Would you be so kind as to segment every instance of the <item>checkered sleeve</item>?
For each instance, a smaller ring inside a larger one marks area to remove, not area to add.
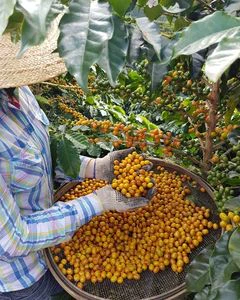
[[[59,202],[50,208],[48,209],[31,214],[22,216],[19,209],[2,176],[0,176],[0,259],[8,261],[15,257],[28,255],[30,252],[39,250],[65,241],[72,236],[76,229],[89,221],[92,217],[101,213],[103,209],[100,203],[95,195],[91,194],[69,202]]]

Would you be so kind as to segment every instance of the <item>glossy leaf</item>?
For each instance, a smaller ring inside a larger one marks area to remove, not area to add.
[[[174,24],[174,29],[175,31],[179,31],[190,25],[189,19],[188,21],[187,18],[181,17],[179,18],[177,18]]]
[[[212,289],[215,289],[220,287],[228,281],[230,280],[233,273],[239,271],[238,267],[235,263],[232,257],[229,252],[228,248],[228,244],[230,236],[231,236],[231,232],[225,232],[221,237],[216,243],[212,254],[209,260],[210,270],[210,280],[212,285]]]
[[[174,57],[181,55],[189,55],[197,52],[202,49],[204,49],[220,41],[224,38],[229,36],[235,34],[240,31],[240,19],[236,18],[225,13],[221,11],[218,11],[214,13],[193,23],[183,31],[179,39],[174,48]]]
[[[141,32],[138,27],[134,26],[131,26],[129,29],[130,36],[128,53],[127,58],[128,63],[131,65],[136,61],[137,61],[140,55],[141,50],[141,46],[144,44],[144,40]]]
[[[111,85],[114,85],[120,72],[122,71],[125,64],[128,47],[129,42],[127,29],[125,25],[118,16],[114,16],[112,17],[114,29],[113,35],[111,39],[106,41],[103,49],[98,61],[98,65],[105,71],[107,75]]]
[[[70,2],[69,8],[69,12],[62,17],[60,24],[60,34],[58,44],[58,48],[60,55],[64,60],[70,74],[74,76],[81,87],[87,92],[88,75],[90,67],[97,62],[107,40],[108,40],[112,37],[113,29],[111,14],[109,4],[106,2],[102,2],[87,0],[74,0]]]
[[[79,175],[80,167],[81,162],[80,161],[79,154],[74,145],[71,141],[64,137],[63,136],[61,140],[58,144],[57,155],[59,163],[61,167],[66,175],[72,177],[70,178],[75,178]]]
[[[164,63],[150,62],[148,66],[148,71],[151,77],[151,88],[152,90],[156,90],[156,89],[162,81],[163,77],[164,77],[168,70],[168,63]]]
[[[99,145],[91,143],[88,148],[87,151],[88,155],[92,156],[90,157],[94,157],[96,158],[100,156],[101,154],[101,147]]]
[[[201,50],[199,53],[195,53],[192,55],[191,66],[191,77],[195,79],[200,75],[202,71],[202,67],[205,61],[204,55]]]
[[[227,177],[224,181],[224,185],[225,184],[229,186],[239,186],[240,184],[240,175],[239,173],[234,171],[230,171],[227,175]]]
[[[152,21],[156,19],[162,15],[163,11],[162,7],[159,5],[155,5],[157,6],[149,7],[148,5],[144,7],[144,11],[145,15],[149,18],[150,21]]]
[[[20,57],[30,46],[37,45],[44,41],[47,33],[47,17],[50,11],[51,7],[53,3],[53,0],[40,0],[34,2],[30,0],[18,0],[18,10],[23,13],[24,17],[24,22],[22,28],[21,44],[21,48],[19,54]]]
[[[240,128],[237,128],[233,130],[229,133],[227,139],[228,137],[228,139],[231,143],[232,144],[237,144],[240,140]]]
[[[158,127],[158,126],[149,121],[146,117],[141,115],[137,115],[136,118],[136,120],[140,122],[142,124],[149,130],[157,129]]]
[[[230,211],[238,211],[239,213],[240,209],[240,197],[238,196],[239,197],[235,197],[228,200],[224,203],[224,209],[228,209]]]
[[[194,296],[193,300],[211,300],[215,298],[211,297],[217,293],[215,292],[210,298],[211,290],[211,286],[206,286],[204,289],[199,292]]]
[[[240,10],[240,4],[239,0],[230,0],[224,8],[224,9],[226,12],[231,14]]]
[[[234,111],[238,103],[238,98],[237,100],[234,96],[230,97],[227,101],[227,108],[226,112],[224,116],[224,119],[227,126],[229,124],[234,113]]]
[[[209,273],[209,258],[211,255],[213,251],[213,245],[211,245],[202,250],[200,254],[195,257],[195,258],[190,265],[188,272],[186,276],[186,286],[188,291],[191,292],[201,292],[203,289],[205,285],[209,284],[210,280]]]
[[[115,0],[109,0],[109,2],[111,5],[114,11],[120,16],[126,15],[125,14],[130,5],[132,1],[130,0],[121,0],[123,1]]]
[[[180,13],[186,10],[191,7],[192,3],[192,1],[188,0],[170,0],[172,1],[166,0],[160,0],[160,4],[162,5],[163,10],[169,13],[176,14]]]
[[[1,0],[0,5],[0,36],[2,35],[5,30],[7,26],[9,17],[13,14],[14,9],[16,2],[16,0]]]
[[[137,18],[136,21],[138,27],[142,33],[143,37],[148,43],[152,45],[154,49],[159,60],[161,60],[161,50],[166,44],[166,39],[163,38],[160,34],[160,29],[158,24],[149,21],[148,18],[144,17],[142,18]]]
[[[147,4],[148,0],[137,0],[137,5],[141,7],[145,6]]]
[[[99,145],[100,148],[104,150],[111,151],[113,151],[114,148],[111,142],[98,142],[95,144]]]
[[[231,280],[218,289],[216,297],[215,296],[214,300],[239,300],[240,298],[240,279],[235,279],[237,280]]]
[[[240,56],[240,36],[235,36],[237,37],[225,37],[208,57],[206,61],[205,68],[205,73],[210,80],[214,82],[221,78],[222,74],[230,67],[233,62],[237,60]]]
[[[70,134],[67,134],[65,135],[67,139],[73,143],[76,148],[80,150],[84,150],[88,148],[89,147],[89,143],[87,137],[81,133],[75,131]]]
[[[16,43],[21,39],[21,35],[22,27],[24,21],[24,17],[22,13],[16,10],[15,10],[13,14],[9,18],[7,27],[5,31],[6,32],[10,33],[11,37],[11,41],[14,43]]]
[[[229,242],[228,246],[229,252],[234,262],[235,262],[239,269],[240,270],[240,236],[240,230],[238,227],[232,234],[229,240]]]

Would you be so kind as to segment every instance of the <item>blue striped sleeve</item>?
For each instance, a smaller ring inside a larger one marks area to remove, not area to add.
[[[104,210],[96,195],[91,194],[69,202],[59,202],[50,208],[28,215],[22,216],[20,210],[15,201],[1,175],[0,176],[0,259],[8,261],[16,257],[25,256],[31,252],[39,250],[66,241],[76,230],[78,228],[90,220],[94,216],[99,214]]]
[[[72,202],[75,206],[75,207],[78,212],[78,216],[82,216],[82,217],[78,219],[77,226],[79,226],[83,225],[89,221],[92,217],[101,214],[103,211],[103,207],[97,196],[94,194],[89,194],[91,195],[83,196],[77,200],[73,200]]]

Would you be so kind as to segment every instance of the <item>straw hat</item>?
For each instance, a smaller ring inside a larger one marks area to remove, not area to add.
[[[58,54],[53,52],[57,47],[57,39],[59,34],[58,25],[58,20],[53,22],[53,24],[44,42],[38,46],[34,46],[30,48],[23,54],[21,58],[16,57],[20,47],[20,42],[16,44],[11,42],[10,34],[4,34],[0,39],[0,88],[19,87],[19,86],[28,85],[44,81],[64,73],[66,70],[65,64]]]

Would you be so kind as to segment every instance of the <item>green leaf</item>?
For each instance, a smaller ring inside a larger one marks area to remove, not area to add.
[[[216,298],[212,297],[211,292],[211,286],[206,286],[205,288],[194,296],[193,300],[212,300]],[[216,291],[214,294],[216,295]],[[211,294],[211,298],[210,296]]]
[[[111,142],[97,142],[96,144],[100,146],[101,149],[109,151],[113,151],[114,148]]]
[[[137,0],[137,5],[141,7],[145,6],[147,4],[148,0]]]
[[[57,154],[59,162],[60,165],[66,175],[72,177],[70,178],[75,178],[79,175],[80,167],[81,162],[80,161],[79,154],[73,143],[69,140],[67,139],[63,136],[61,140],[58,144]]]
[[[210,268],[210,278],[212,286],[212,290],[220,287],[228,281],[230,280],[233,273],[238,271],[239,269],[237,265],[235,263],[228,250],[228,244],[230,236],[231,236],[231,232],[225,232],[221,237],[216,243],[213,251],[212,255],[209,260]]]
[[[214,300],[239,300],[240,298],[240,279],[235,279],[237,280],[231,280],[218,289],[216,297],[215,296]]]
[[[240,269],[240,266],[240,232],[240,228],[237,228],[232,234],[229,240],[229,242],[228,246],[229,252],[233,260]]]
[[[87,150],[87,152],[90,156],[95,157],[99,157],[101,154],[101,149],[99,145],[95,144],[90,144]]]
[[[130,64],[133,64],[133,62],[137,61],[140,55],[141,51],[141,46],[142,46],[144,42],[141,31],[140,31],[138,27],[134,26],[130,26],[129,29],[129,34],[130,36],[128,53],[127,60]]]
[[[162,5],[163,10],[169,13],[176,14],[180,13],[186,10],[191,7],[192,3],[192,1],[186,0],[166,0],[160,0],[160,4]]]
[[[24,18],[23,14],[15,9],[13,13],[10,17],[8,21],[8,24],[6,29],[5,32],[10,33],[11,37],[11,41],[14,43],[17,43],[21,38],[21,34],[22,26],[24,19]]]
[[[235,197],[228,200],[224,203],[224,209],[227,209],[231,211],[238,211],[239,213],[240,209],[240,197],[238,196],[239,197]]]
[[[239,142],[240,138],[240,128],[237,128],[233,130],[228,134],[228,137],[227,137],[231,144],[237,144]]]
[[[137,115],[136,118],[136,120],[140,122],[142,124],[149,130],[158,129],[158,126],[149,121],[147,118],[141,115]]]
[[[228,177],[224,180],[224,184],[231,186],[239,186],[240,184],[240,174],[236,172],[232,171],[231,171],[228,173]]]
[[[0,4],[0,36],[2,35],[5,30],[7,26],[9,17],[13,14],[15,5],[16,4],[16,0],[2,0]]]
[[[221,78],[222,74],[230,67],[232,63],[240,57],[240,36],[236,36],[234,37],[226,37],[222,40],[220,42],[216,48],[214,50],[208,57],[205,64],[205,73],[210,80],[214,82]]]
[[[130,0],[121,0],[123,1],[115,0],[109,0],[110,3],[114,11],[120,16],[124,16],[132,1]]]
[[[127,29],[125,25],[118,16],[114,16],[112,17],[114,28],[113,35],[111,39],[106,41],[103,49],[98,61],[99,66],[106,72],[111,85],[114,85],[116,81],[118,76],[123,69],[125,63],[128,47],[129,42]]]
[[[84,132],[86,131],[89,131],[91,128],[89,126],[83,125],[78,125],[71,128],[74,132],[75,131],[79,130]]]
[[[36,95],[35,97],[38,102],[39,105],[42,109],[47,108],[49,109],[51,106],[51,104],[50,104],[48,99],[40,95]]]
[[[158,86],[167,72],[168,70],[168,62],[166,63],[164,63],[150,62],[148,66],[148,71],[151,77],[151,89],[153,90],[157,89]]]
[[[234,111],[238,103],[238,99],[237,99],[234,97],[230,97],[227,101],[227,109],[225,114],[224,117],[226,125],[228,125],[229,124],[234,113]]]
[[[188,26],[189,26],[190,22],[190,21],[185,18],[185,17],[181,17],[177,18],[174,24],[174,29],[175,31],[179,31]]]
[[[209,258],[211,255],[213,251],[213,245],[210,245],[201,251],[201,253],[197,256],[195,258],[190,265],[188,272],[186,276],[186,286],[188,291],[191,292],[200,292],[203,290],[204,286],[208,284],[210,282],[209,273]]]
[[[22,27],[21,48],[18,55],[21,56],[30,46],[37,45],[44,41],[47,33],[47,17],[50,11],[53,0],[41,0],[33,2],[30,0],[18,0],[18,10],[23,13],[24,17],[24,22]]]
[[[231,14],[240,10],[240,4],[239,0],[230,0],[229,2],[228,0],[227,6],[224,7],[224,9],[227,13]]]
[[[157,5],[152,7],[146,6],[144,7],[144,11],[145,15],[149,18],[150,21],[152,21],[156,19],[162,15],[163,11],[162,7],[159,5]]]
[[[194,22],[187,28],[183,31],[180,38],[176,44],[174,48],[174,57],[181,55],[189,55],[199,51],[210,46],[220,41],[224,38],[234,34],[240,31],[240,19],[229,15],[221,11],[216,12],[203,18],[198,21]]]
[[[60,55],[64,60],[70,74],[74,76],[81,87],[87,92],[88,76],[90,67],[97,62],[104,47],[106,41],[112,37],[113,29],[111,14],[109,4],[106,2],[102,2],[87,0],[74,0],[70,2],[69,8],[69,12],[62,17],[60,24],[60,34],[58,42],[58,48]]]
[[[136,71],[133,70],[129,71],[128,75],[129,79],[131,79],[133,81],[140,83],[144,81],[144,78]]]
[[[137,18],[136,21],[138,27],[142,33],[143,37],[148,43],[152,45],[154,49],[159,60],[161,60],[161,49],[167,44],[166,39],[160,35],[160,30],[159,25],[153,22],[150,22],[147,17],[143,17],[141,18]]]
[[[81,133],[74,131],[70,134],[67,134],[65,135],[66,139],[67,139],[72,142],[77,149],[82,150],[86,150],[89,146],[89,142],[86,136]]]

